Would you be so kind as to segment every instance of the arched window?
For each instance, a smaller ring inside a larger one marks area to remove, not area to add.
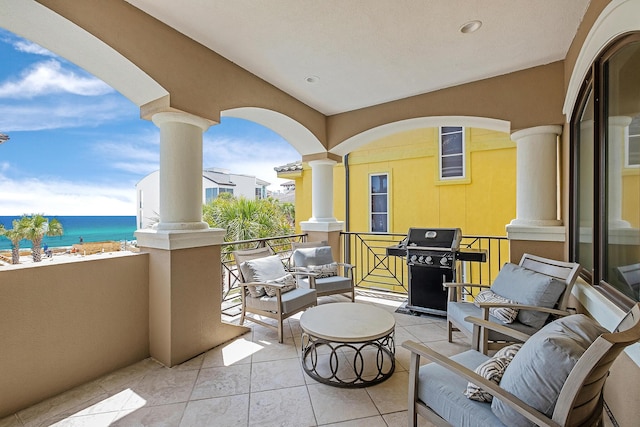
[[[620,38],[608,46],[592,66],[582,87],[571,122],[571,229],[570,247],[572,258],[583,266],[583,277],[622,307],[629,307],[634,302],[640,300],[640,46],[640,33],[633,33]]]

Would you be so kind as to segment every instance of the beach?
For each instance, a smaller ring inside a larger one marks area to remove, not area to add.
[[[30,249],[20,249],[20,260],[19,264],[11,264],[12,255],[10,250],[4,250],[0,251],[0,268],[4,268],[5,266],[16,267],[27,264],[40,264],[66,262],[83,259],[94,259],[109,256],[121,256],[139,252],[139,248],[135,245],[135,241],[127,242],[106,241],[102,242],[91,242],[79,244],[75,244],[71,246],[50,248],[51,252],[51,256],[47,257],[43,250],[41,250],[42,261],[39,263],[34,263]]]

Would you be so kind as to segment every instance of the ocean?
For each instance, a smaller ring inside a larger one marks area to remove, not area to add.
[[[85,242],[89,242],[135,240],[134,233],[136,229],[136,216],[44,216],[49,219],[57,219],[62,225],[64,232],[62,236],[51,237],[45,236],[43,239],[43,246],[45,243],[50,247],[70,246],[80,242],[80,237]],[[21,217],[7,216],[0,216],[0,224],[2,224],[8,229],[12,229],[12,221]],[[11,242],[5,237],[0,235],[0,250],[6,250],[11,248]],[[26,239],[20,242],[20,248],[30,248],[32,243]]]

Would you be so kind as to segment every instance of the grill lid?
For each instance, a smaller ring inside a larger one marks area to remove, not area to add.
[[[457,251],[459,248],[462,236],[461,228],[453,228],[449,229],[445,228],[410,228],[407,235],[407,245],[409,250],[412,247],[439,248]]]

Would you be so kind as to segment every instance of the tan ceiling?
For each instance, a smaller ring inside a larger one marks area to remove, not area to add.
[[[590,0],[194,0],[126,0],[130,3],[323,113],[331,115],[548,63],[563,59]],[[472,34],[462,34],[459,27],[471,20],[480,20],[484,25]],[[318,80],[313,83],[306,82],[309,76]]]

